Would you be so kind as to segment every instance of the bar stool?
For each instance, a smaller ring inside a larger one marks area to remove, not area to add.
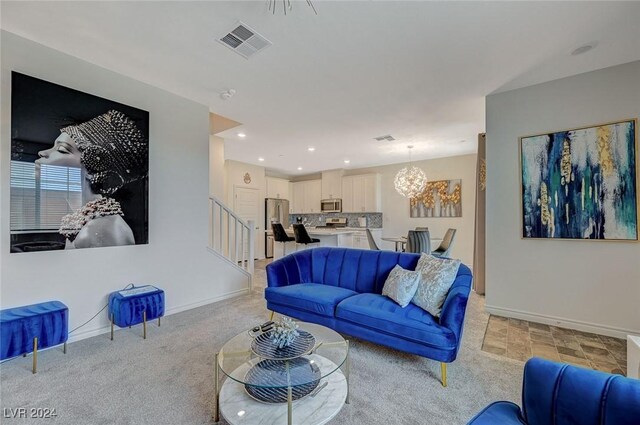
[[[303,244],[307,246],[311,244],[319,243],[321,241],[318,239],[310,237],[304,225],[302,224],[293,224],[294,233],[295,237],[296,244]]]
[[[283,244],[283,256],[287,255],[286,248],[287,242],[291,242],[295,241],[295,237],[288,236],[282,224],[280,223],[273,223],[271,224],[275,242],[279,242]]]

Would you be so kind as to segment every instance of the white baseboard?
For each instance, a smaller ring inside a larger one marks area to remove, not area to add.
[[[549,325],[573,329],[581,331],[609,336],[619,338],[626,339],[627,335],[639,335],[640,332],[629,329],[612,327],[610,326],[575,320],[561,317],[551,316],[505,308],[487,305],[484,306],[488,313],[498,316],[506,317],[530,321]]]
[[[218,302],[246,294],[250,292],[249,286],[242,289],[233,291],[208,299],[203,300],[196,302],[174,307],[165,311],[164,317],[184,311],[210,304]],[[69,336],[68,343],[74,342],[95,336],[110,332],[110,325],[108,325],[103,327],[74,334]]]

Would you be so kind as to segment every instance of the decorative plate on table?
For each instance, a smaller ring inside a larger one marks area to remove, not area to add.
[[[292,386],[292,400],[298,400],[308,395],[318,386],[321,376],[319,367],[306,358],[300,357],[290,360],[262,360],[251,368],[245,376],[245,389],[249,396],[260,402],[269,403],[286,403],[288,398],[288,382],[308,382],[307,384]]]
[[[299,334],[289,346],[280,348],[273,344],[271,340],[271,332],[265,332],[255,337],[251,344],[251,349],[253,353],[262,358],[273,360],[286,360],[296,358],[311,351],[315,345],[315,337],[309,332],[302,330],[298,330]]]

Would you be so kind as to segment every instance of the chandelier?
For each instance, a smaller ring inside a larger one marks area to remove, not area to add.
[[[292,4],[294,0],[267,0],[269,10],[274,14],[276,13],[276,9],[278,4],[282,1],[282,9],[285,15],[287,15],[287,10],[290,11],[292,10]],[[306,2],[313,10],[316,15],[318,14],[311,0],[306,0]]]
[[[423,192],[427,183],[427,178],[424,172],[419,167],[412,166],[411,161],[411,150],[414,146],[408,146],[409,152],[409,165],[401,169],[396,175],[394,181],[394,185],[397,192],[401,195],[407,198],[415,198]]]

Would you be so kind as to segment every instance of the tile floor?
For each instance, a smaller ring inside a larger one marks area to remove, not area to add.
[[[517,360],[525,361],[534,356],[590,368],[607,372],[626,375],[626,342],[622,339],[610,337],[521,320],[506,318],[492,315],[488,322],[482,347],[482,351]]]

